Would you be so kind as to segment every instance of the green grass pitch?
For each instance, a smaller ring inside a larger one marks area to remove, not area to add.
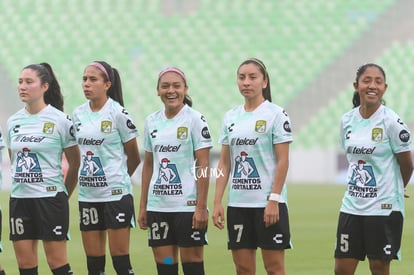
[[[316,275],[333,274],[334,259],[333,254],[338,213],[345,186],[341,185],[329,184],[289,184],[288,189],[290,222],[293,245],[293,249],[286,251],[286,270],[288,275]],[[206,274],[222,275],[235,274],[231,254],[226,247],[226,230],[221,231],[214,227],[210,219],[208,235],[209,245],[205,247],[205,260]],[[402,246],[402,261],[393,261],[391,267],[391,274],[411,274],[414,261],[414,197],[406,200],[406,215]],[[147,245],[147,232],[135,227],[131,234],[131,259],[136,274],[153,275],[156,271],[151,250]],[[71,199],[71,239],[68,243],[69,260],[75,274],[82,275],[87,274],[84,254],[78,224],[79,217],[76,194]],[[0,264],[5,267],[7,274],[11,275],[18,274],[12,243],[8,240],[9,228],[7,220],[8,216],[8,192],[1,192],[0,197],[3,210],[3,233],[2,239],[4,251],[0,255]],[[39,274],[51,274],[46,263],[41,243],[39,243]],[[367,260],[359,264],[356,275],[369,274]],[[260,250],[257,251],[257,275],[266,274],[262,264]],[[211,184],[209,198],[209,206],[212,211],[215,184]],[[108,252],[106,274],[115,275]],[[139,201],[139,189],[138,185],[135,189],[135,198],[136,212]],[[410,185],[407,192],[410,193]]]

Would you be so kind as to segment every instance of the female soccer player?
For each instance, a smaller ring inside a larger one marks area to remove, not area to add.
[[[232,109],[225,114],[219,142],[222,146],[218,169],[223,175],[217,178],[213,217],[214,225],[220,229],[224,228],[224,212],[222,204],[223,196],[228,180],[230,184],[227,213],[228,247],[231,251],[237,274],[255,274],[256,268],[256,249],[260,246],[265,268],[268,274],[285,274],[284,257],[284,250],[291,247],[285,182],[289,163],[289,145],[292,140],[290,121],[286,112],[276,104],[271,103],[271,97],[269,76],[266,68],[262,61],[253,58],[245,61],[240,65],[237,71],[237,81],[239,90],[244,99],[244,103]]]
[[[342,116],[340,132],[341,144],[346,154],[349,165],[347,181],[347,189],[343,198],[338,222],[335,255],[335,274],[340,275],[354,274],[359,261],[363,260],[368,257],[371,274],[390,274],[390,260],[399,259],[404,215],[404,189],[408,183],[413,170],[411,151],[411,138],[409,129],[396,113],[383,104],[383,96],[387,89],[386,77],[383,68],[376,64],[365,64],[358,69],[354,86],[355,91],[353,99],[354,108]]]
[[[48,264],[54,275],[73,274],[67,259],[66,242],[68,237],[69,221],[69,210],[68,199],[76,186],[76,179],[79,166],[79,150],[74,138],[72,122],[67,115],[63,113],[63,98],[56,78],[50,65],[46,63],[27,65],[21,72],[18,81],[18,92],[21,100],[25,103],[25,107],[10,117],[7,123],[7,142],[12,170],[12,187],[10,199],[10,239],[12,240],[19,269],[21,275],[38,274],[38,240],[42,240]],[[66,156],[69,166],[65,180],[62,171],[62,154]]]
[[[207,198],[209,183],[209,153],[212,143],[207,123],[205,117],[198,112],[191,108],[192,103],[187,93],[188,89],[186,77],[182,71],[176,68],[167,68],[159,73],[157,88],[159,97],[164,104],[164,108],[150,115],[146,119],[144,133],[144,142],[145,156],[142,174],[142,187],[139,218],[140,228],[149,230],[149,244],[152,248],[159,275],[178,274],[178,254],[180,254],[184,275],[204,275],[203,247],[206,243],[206,235],[208,219]]]
[[[108,237],[113,266],[118,275],[134,274],[130,261],[129,250],[130,228],[135,226],[135,217],[131,177],[140,162],[138,147],[136,139],[138,132],[129,114],[123,106],[122,88],[118,71],[104,61],[90,63],[84,70],[82,86],[87,102],[75,109],[73,113],[73,120],[76,138],[81,152],[81,165],[79,171],[79,197],[80,227],[84,248],[87,258],[88,275],[104,274],[105,266],[106,238]]]

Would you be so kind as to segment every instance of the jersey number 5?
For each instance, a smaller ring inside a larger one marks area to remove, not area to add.
[[[349,234],[341,234],[340,239],[340,251],[344,253],[348,252],[349,250]]]

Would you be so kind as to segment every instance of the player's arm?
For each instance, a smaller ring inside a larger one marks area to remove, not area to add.
[[[207,201],[208,195],[210,174],[209,167],[209,159],[210,147],[206,148],[203,148],[195,151],[196,165],[196,171],[194,171],[197,179],[197,202],[195,212],[193,216],[193,225],[192,225],[194,229],[202,229],[207,227],[208,221]]]
[[[225,221],[224,210],[222,204],[222,200],[228,180],[230,172],[231,166],[230,154],[230,150],[228,145],[222,145],[220,157],[218,164],[217,171],[218,174],[216,178],[216,185],[214,201],[214,206],[212,218],[213,218],[214,225],[220,229],[223,229]]]
[[[145,151],[144,160],[142,169],[141,188],[140,206],[139,208],[138,223],[141,229],[147,229],[147,216],[146,218],[147,213],[146,211],[148,199],[148,195],[150,182],[153,172],[153,153],[151,152]]]
[[[129,176],[132,176],[136,169],[140,163],[140,157],[137,143],[136,138],[133,138],[123,144],[124,150],[127,157],[127,168]]]
[[[411,151],[405,151],[407,152],[403,152],[396,154],[397,160],[399,164],[400,168],[400,170],[404,185],[404,187],[406,187],[411,177],[413,170],[413,166],[411,154]]]
[[[289,142],[274,144],[274,150],[276,157],[277,161],[277,165],[275,171],[274,179],[271,193],[280,195],[282,191],[287,175],[289,164]],[[264,218],[265,226],[267,227],[275,223],[279,220],[279,214],[278,201],[269,200],[265,208],[264,214]]]
[[[68,194],[69,198],[71,196],[73,192],[76,187],[77,183],[78,172],[80,164],[80,153],[79,149],[77,145],[76,145],[64,149],[64,153],[68,163],[68,167],[67,174],[65,180],[65,184]]]

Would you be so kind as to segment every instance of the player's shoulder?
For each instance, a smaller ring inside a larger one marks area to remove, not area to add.
[[[378,119],[380,119],[384,122],[385,128],[390,129],[394,129],[394,131],[400,132],[400,134],[404,135],[404,133],[409,133],[410,131],[409,127],[408,126],[400,116],[395,111],[388,107],[384,106],[381,115]]]
[[[400,116],[395,111],[390,108],[386,106],[382,105],[381,107],[382,115],[384,118],[392,121],[400,119]]]
[[[126,109],[118,102],[112,99],[113,98],[108,98],[108,104],[107,102],[109,109],[114,110],[119,112],[120,110],[121,112]]]
[[[110,98],[108,98],[108,100],[104,107],[102,108],[101,112],[104,113],[108,114],[113,117],[119,116],[120,114],[127,115],[128,115],[128,113],[124,107],[118,102]]]
[[[341,121],[344,122],[351,120],[353,116],[355,116],[359,111],[359,107],[355,107],[350,110],[344,113],[341,118]]]
[[[20,119],[22,116],[26,115],[27,112],[26,112],[24,108],[23,108],[19,110],[13,114],[8,118],[7,122]]]
[[[79,113],[83,113],[87,111],[89,108],[89,101],[86,102],[78,106],[74,109],[73,114],[75,115]]]
[[[193,119],[199,120],[200,119],[205,122],[206,120],[205,116],[199,111],[189,106],[186,105],[183,107],[182,114],[185,117],[189,117]]]
[[[288,116],[287,113],[283,107],[275,103],[271,102],[270,102],[266,100],[260,107],[261,107],[264,112],[267,112],[271,114],[282,114],[282,113],[286,116]]]
[[[263,108],[274,110],[283,110],[285,109],[281,106],[273,102],[271,102],[267,100],[265,100],[262,104]]]
[[[159,110],[158,110],[154,112],[149,114],[145,119],[147,122],[157,122],[155,121],[160,120],[164,118],[164,111],[165,110],[161,109]]]
[[[44,112],[43,110],[40,117],[39,115],[39,121],[48,122],[53,122],[59,125],[67,122],[72,120],[71,119],[70,116],[64,112],[50,105],[49,105],[45,108]]]
[[[57,116],[60,117],[66,117],[67,115],[66,113],[56,108],[51,105],[49,105],[45,108],[45,112],[42,114],[47,115],[52,114]]]
[[[238,105],[233,107],[225,112],[224,115],[225,119],[227,117],[231,117],[237,115],[238,115],[242,112],[244,112],[244,105],[242,104],[240,105]]]

